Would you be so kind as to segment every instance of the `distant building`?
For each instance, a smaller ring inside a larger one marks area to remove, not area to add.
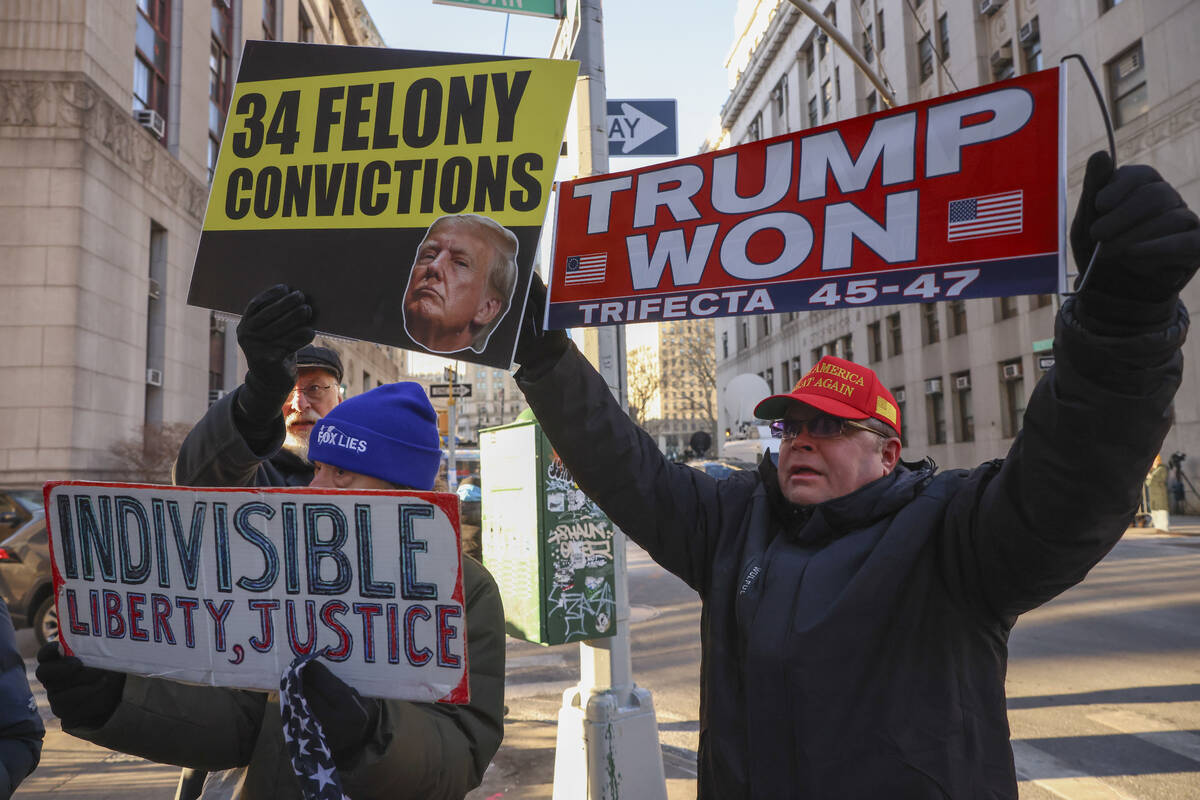
[[[232,328],[223,317],[185,303],[213,168],[244,40],[265,39],[377,46],[383,44],[360,0],[137,0],[133,2],[46,2],[5,3],[0,53],[0,342],[5,379],[0,398],[0,486],[34,486],[52,478],[107,479],[123,477],[109,452],[116,441],[141,434],[144,426],[198,420],[213,399],[237,386],[244,372]],[[406,363],[398,351],[371,344],[334,341],[346,365],[344,387],[349,395],[398,378]]]
[[[1194,34],[1200,27],[1200,1],[1162,3],[1149,0],[1098,0],[1063,4],[1032,0],[838,0],[817,5],[891,85],[899,104],[926,99],[1055,65],[1066,52],[1084,54],[1104,89],[1115,123],[1119,163],[1148,162],[1169,178],[1193,209],[1200,209],[1200,66]],[[1025,404],[1047,361],[1058,296],[1038,296],[715,319],[718,387],[745,372],[762,376],[774,392],[785,391],[823,355],[834,354],[872,366],[893,391],[902,407],[905,442],[913,454],[930,454],[943,466],[970,466],[1004,453],[1018,429]],[[876,89],[834,42],[786,0],[741,0],[735,18],[735,41],[727,61],[731,90],[721,112],[723,132],[710,146],[725,147],[828,123],[883,109]],[[1072,214],[1088,154],[1106,146],[1102,125],[1084,75],[1074,63],[1069,67],[1071,112],[1067,124],[1069,210]],[[1190,377],[1176,402],[1176,425],[1164,447],[1195,454],[1185,465],[1194,476],[1200,463],[1200,398]],[[1194,283],[1184,294],[1192,309],[1200,307],[1200,288]],[[1200,347],[1194,340],[1186,346],[1188,364],[1200,363]]]

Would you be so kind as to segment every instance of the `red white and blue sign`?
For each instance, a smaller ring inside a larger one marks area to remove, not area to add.
[[[1056,292],[1065,288],[1065,185],[1063,171],[1060,69],[1055,68],[950,95],[791,134],[634,170],[561,183],[546,325],[556,328]]]

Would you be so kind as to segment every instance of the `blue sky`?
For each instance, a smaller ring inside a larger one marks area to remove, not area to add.
[[[714,128],[716,118],[728,92],[727,75],[723,65],[732,42],[736,0],[707,0],[702,4],[680,0],[612,0],[604,5],[605,47],[607,94],[609,98],[677,98],[680,121],[679,147],[681,156],[694,154]],[[365,0],[366,6],[386,44],[391,48],[548,57],[557,22],[518,14],[432,4],[431,0]],[[630,168],[644,162],[616,157],[609,162],[612,171]],[[508,25],[507,47],[505,51],[505,21]]]

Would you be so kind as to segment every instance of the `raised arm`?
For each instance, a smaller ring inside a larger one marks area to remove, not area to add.
[[[1077,582],[1116,544],[1137,509],[1142,483],[1172,423],[1171,403],[1180,383],[1188,317],[1178,295],[1200,264],[1200,223],[1172,187],[1148,166],[1130,166],[1114,171],[1106,153],[1091,158],[1072,232],[1072,244],[1082,273],[1098,244],[1102,249],[1081,292],[1064,303],[1055,327],[1055,367],[1039,382],[1027,408],[1022,429],[1004,462],[982,469],[950,507],[945,534],[947,574],[998,616],[1011,618],[1050,599]]]

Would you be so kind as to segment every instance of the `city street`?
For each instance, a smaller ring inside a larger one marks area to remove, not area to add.
[[[1195,797],[1200,777],[1200,537],[1131,533],[1082,585],[1021,620],[1013,634],[1008,686],[1010,715],[1022,798],[1027,800],[1119,798],[1123,800],[1179,800]],[[698,735],[699,603],[686,585],[659,569],[633,545],[629,552],[635,678],[653,692],[671,800],[695,797],[694,756]],[[578,678],[578,647],[546,648],[509,640],[506,739],[481,787],[469,795],[470,800],[531,800],[551,797],[556,715],[562,692]],[[41,767],[15,795],[20,798],[172,798],[177,771],[99,749],[62,734],[46,708],[44,694],[37,692],[49,730]],[[25,630],[20,636],[33,684],[33,637]]]

